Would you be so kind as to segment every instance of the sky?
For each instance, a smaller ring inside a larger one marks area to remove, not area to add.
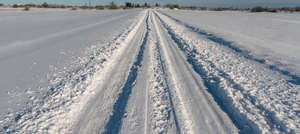
[[[291,7],[300,6],[300,0],[4,0],[0,0],[0,3],[3,3],[7,5],[18,4],[30,4],[28,3],[40,4],[44,2],[56,4],[75,5],[84,5],[89,3],[89,1],[93,5],[105,5],[113,1],[119,5],[123,5],[126,2],[142,3],[146,2],[152,4],[156,3],[156,2],[161,4],[161,5],[169,3],[182,5],[189,6],[193,6],[197,5],[197,6],[218,7],[237,7],[244,8],[257,6],[270,7],[282,7],[287,6]]]

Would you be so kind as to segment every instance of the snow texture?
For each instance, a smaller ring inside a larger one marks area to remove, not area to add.
[[[39,10],[35,9],[27,12],[10,10],[0,12],[0,114],[0,133],[102,133],[106,134],[125,133],[153,133],[157,134],[176,133],[274,133],[300,133],[300,99],[299,95],[300,89],[299,69],[300,61],[298,52],[299,16],[295,14],[280,13],[276,14],[264,13],[230,12],[207,12],[158,9],[134,10],[107,10],[101,11]]]

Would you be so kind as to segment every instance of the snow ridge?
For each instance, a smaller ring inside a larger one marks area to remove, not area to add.
[[[75,117],[80,114],[80,111],[84,104],[96,92],[94,88],[97,83],[99,74],[103,74],[109,69],[109,65],[113,63],[113,59],[118,56],[118,54],[122,52],[127,44],[133,37],[138,28],[141,24],[145,13],[143,11],[135,20],[133,24],[124,30],[125,31],[103,47],[98,48],[97,45],[87,49],[89,55],[85,57],[79,57],[72,70],[65,70],[62,72],[55,72],[49,81],[48,92],[41,98],[34,99],[32,102],[29,102],[24,111],[10,114],[6,119],[6,121],[0,129],[0,132],[13,133],[70,133],[72,125],[77,118]]]
[[[209,91],[220,106],[229,116],[236,126],[240,129],[240,133],[246,133],[252,130],[257,133],[295,133],[299,132],[299,127],[300,121],[298,113],[300,104],[298,95],[299,90],[299,86],[293,84],[282,78],[283,78],[282,74],[277,72],[239,55],[232,50],[220,45],[205,38],[196,33],[185,26],[174,21],[163,15],[157,15],[165,27],[173,40],[177,43],[179,48],[185,53],[188,58],[188,62],[192,65],[195,71],[202,76]]]
[[[166,16],[180,24],[181,24],[195,32],[196,32],[202,35],[209,40],[216,43],[217,44],[227,47],[238,54],[239,54],[247,59],[257,62],[264,65],[271,70],[276,71],[281,74],[286,76],[290,79],[288,81],[296,85],[300,85],[300,76],[299,76],[288,71],[280,68],[280,66],[277,66],[275,61],[270,61],[270,59],[266,60],[267,59],[258,58],[252,55],[251,54],[249,51],[245,50],[243,50],[235,46],[234,45],[232,41],[227,41],[227,40],[205,31],[190,25],[186,24],[185,24],[181,21],[160,11],[158,12]],[[281,63],[276,63],[279,64],[283,64]]]
[[[170,95],[165,76],[167,74],[165,74],[160,53],[160,48],[158,43],[154,44],[153,44],[150,51],[151,51],[151,55],[152,63],[150,68],[151,68],[153,72],[151,73],[153,74],[150,82],[152,87],[149,92],[150,92],[150,102],[152,105],[152,117],[151,115],[152,121],[152,129],[157,133],[163,134],[164,133],[168,133],[169,124],[169,120],[171,115],[171,111],[173,111],[172,107],[170,103],[171,99],[170,100]]]
[[[149,25],[148,23],[149,15],[147,15],[146,22],[146,33],[144,37],[143,41],[141,45],[137,56],[131,68],[125,84],[121,91],[122,91],[119,95],[119,96],[115,103],[113,107],[113,111],[111,116],[110,117],[108,122],[105,127],[105,131],[102,133],[104,134],[119,133],[121,126],[122,119],[126,111],[125,112],[126,105],[130,96],[133,86],[134,88],[135,83],[138,73],[139,68],[142,66],[143,56],[145,48],[145,46],[147,42],[149,34]]]
[[[194,133],[193,130],[195,126],[194,126],[193,122],[190,117],[191,117],[190,114],[187,109],[187,106],[185,106],[185,102],[182,96],[181,91],[182,89],[180,84],[176,83],[177,81],[178,83],[176,72],[175,74],[174,69],[172,66],[168,66],[168,70],[172,76],[170,76],[170,80],[173,82],[175,90],[172,94],[173,96],[176,95],[177,99],[178,97],[179,103],[178,110],[175,110],[179,112],[178,114],[179,116],[181,115],[182,116],[180,120],[183,122],[178,123],[176,117],[177,119],[175,111],[173,108],[173,112],[174,115],[176,128],[178,133]],[[163,52],[163,56],[165,60],[165,63],[166,64],[162,64],[164,68],[164,65],[172,65],[170,62],[170,58],[168,54],[166,52],[167,50],[163,40],[157,22],[158,24],[158,22],[155,15],[153,15],[157,13],[153,12],[152,13],[153,24],[157,33],[157,38],[158,42],[160,45]],[[170,100],[171,103],[169,104],[173,105],[172,100],[174,99],[172,98]],[[170,94],[169,94],[170,97],[173,97]],[[179,128],[179,124],[181,125]],[[166,73],[165,76],[167,77]],[[160,61],[163,63],[164,63],[164,62]],[[174,109],[174,106],[172,106],[173,107]]]

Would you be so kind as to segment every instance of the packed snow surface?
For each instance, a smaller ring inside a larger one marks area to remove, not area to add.
[[[193,134],[204,133],[300,133],[300,69],[300,56],[297,52],[300,48],[297,44],[299,31],[300,18],[298,14],[278,13],[279,14],[236,12],[209,12],[156,9],[138,10],[110,10],[96,11],[80,10],[76,11],[66,10],[35,10],[27,12],[9,10],[0,12],[0,114],[0,133],[100,133],[104,134],[129,133],[142,134],[189,133]]]
[[[288,71],[300,77],[300,49],[299,45],[300,39],[299,37],[300,33],[300,17],[299,13],[261,13],[239,12],[226,11],[222,12],[204,11],[187,11],[165,10],[163,12],[185,23],[198,29],[199,32],[204,32],[208,35],[215,36],[223,39],[223,43],[231,45],[237,47],[250,55],[252,55],[256,58],[263,59],[266,64],[277,66],[278,69]],[[222,40],[218,39],[221,43]]]
[[[96,51],[94,48],[99,48],[105,45],[110,41],[117,37],[133,22],[132,19],[139,14],[140,11],[132,10],[126,12],[120,11],[77,11],[63,10],[59,11],[49,10],[40,10],[27,12],[19,11],[6,11],[0,12],[0,88],[0,107],[1,121],[9,113],[21,108],[30,100],[34,100],[48,92],[51,80],[59,75],[66,75],[66,73],[73,73],[75,69],[80,69],[86,57]]]

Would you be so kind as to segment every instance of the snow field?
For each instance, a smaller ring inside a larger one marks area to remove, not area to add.
[[[117,36],[133,23],[134,17],[136,17],[141,10],[133,10],[128,12],[116,11],[105,11],[101,12],[93,11],[74,12],[68,11],[54,11],[52,12],[35,12],[37,11],[19,13],[14,11],[10,12],[1,12],[0,33],[0,47],[8,47],[11,49],[5,49],[4,53],[0,52],[1,57],[0,64],[0,121],[2,127],[6,116],[15,116],[15,114],[30,106],[32,102],[42,98],[48,92],[51,80],[60,75],[61,77],[70,75],[68,73],[75,71],[82,67],[79,58],[90,57],[92,49],[86,49],[92,46],[98,49]],[[17,42],[21,45],[15,47],[9,47]]]
[[[260,13],[238,12],[226,11],[228,12],[200,11],[193,11],[183,10],[179,11],[165,10],[160,10],[164,13],[166,13],[170,16],[180,21],[188,27],[192,27],[199,33],[214,41],[218,42],[221,44],[234,47],[241,53],[249,58],[257,59],[261,63],[265,64],[274,70],[281,71],[283,74],[292,76],[294,83],[299,84],[300,69],[300,57],[299,53],[300,49],[298,46],[300,30],[298,28],[300,24],[300,17],[298,13],[286,13],[282,12],[274,14],[270,13]]]
[[[296,81],[291,81],[292,74],[286,74],[276,66],[272,67],[265,64],[266,62],[245,53],[238,47],[215,35],[202,31],[198,28],[171,16],[180,13],[179,11],[172,13],[162,10],[147,9],[140,12],[129,25],[110,41],[102,44],[95,44],[86,48],[84,56],[76,58],[74,65],[70,68],[62,71],[55,70],[49,74],[48,79],[49,85],[42,88],[47,92],[40,97],[34,95],[24,109],[15,113],[10,113],[5,120],[0,121],[0,133],[96,133],[107,134],[124,133],[143,134],[152,133],[158,134],[175,133],[191,134],[205,133],[298,133],[300,128],[299,109],[300,105],[299,86]],[[121,15],[101,22],[97,22],[74,29],[66,29],[59,32],[50,32],[42,36],[31,36],[32,42],[25,42],[25,46],[20,46],[21,51],[26,45],[31,46],[30,50],[50,40],[54,40],[60,36],[74,38],[77,32],[87,32],[97,27],[121,18],[126,18],[127,15]],[[17,49],[12,49],[15,45],[3,45],[5,49],[19,54]],[[6,16],[8,20],[13,18]]]
[[[114,60],[125,50],[128,42],[130,42],[139,27],[143,21],[144,13],[141,14],[132,25],[125,30],[126,31],[103,47],[97,48],[94,46],[88,48],[92,53],[88,56],[79,59],[79,66],[71,72],[61,73],[61,75],[55,76],[50,82],[49,91],[44,97],[39,100],[34,100],[32,106],[12,117],[11,122],[7,123],[3,131],[9,132],[26,133],[70,133],[74,124],[77,120],[82,110],[82,109],[92,96],[98,92],[96,88],[97,85],[106,78],[105,75],[111,68],[111,66],[115,66],[116,64]]]
[[[290,83],[282,78],[281,74],[268,69],[263,66],[244,58],[238,54],[225,47],[212,42],[202,37],[198,34],[184,26],[165,16],[160,14],[160,16],[171,33],[177,40],[180,48],[190,57],[191,63],[196,68],[202,68],[201,72],[207,81],[208,90],[217,90],[215,91],[209,91],[219,97],[220,101],[228,101],[223,104],[227,112],[231,117],[233,121],[240,125],[244,124],[244,126],[240,126],[239,128],[241,132],[246,132],[250,130],[265,133],[296,133],[299,129],[299,119],[297,113],[297,109],[299,106],[299,97],[297,97],[299,87]],[[248,118],[244,118],[245,115]]]

